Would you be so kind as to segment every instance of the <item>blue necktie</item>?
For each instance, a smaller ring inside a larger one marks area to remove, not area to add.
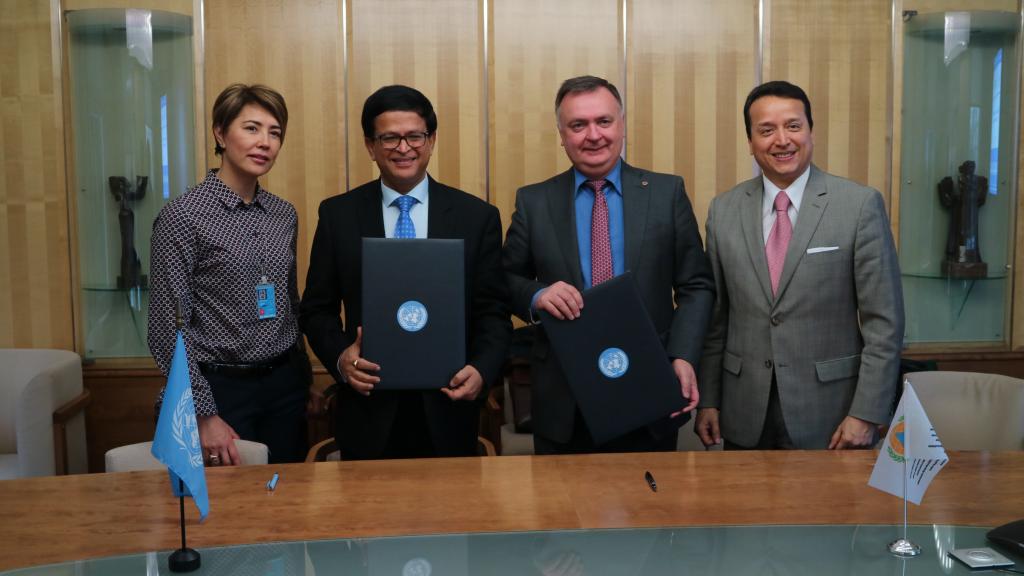
[[[402,195],[390,204],[393,206],[397,205],[400,211],[397,221],[394,233],[394,238],[416,238],[415,227],[410,215],[410,210],[414,203],[418,202],[417,199],[407,195]]]

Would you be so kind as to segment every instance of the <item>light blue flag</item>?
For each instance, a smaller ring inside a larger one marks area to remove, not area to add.
[[[178,330],[176,344],[162,403],[151,452],[154,457],[167,466],[174,496],[192,496],[200,514],[200,521],[204,520],[209,511],[209,502],[202,454],[188,367],[182,333]],[[183,495],[179,489],[179,478],[183,480],[186,490]]]

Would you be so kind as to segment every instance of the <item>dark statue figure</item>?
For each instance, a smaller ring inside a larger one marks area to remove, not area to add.
[[[125,289],[142,288],[147,286],[147,276],[141,273],[141,264],[134,243],[134,215],[131,208],[131,204],[142,199],[145,195],[149,177],[137,175],[135,188],[131,187],[127,178],[122,176],[110,176],[109,181],[110,190],[119,204],[118,218],[120,227],[121,247],[121,253],[120,274],[117,279],[117,289]]]
[[[942,267],[944,275],[955,278],[979,278],[987,276],[987,264],[982,261],[978,242],[979,224],[979,208],[986,202],[988,183],[987,178],[975,175],[975,162],[966,160],[959,168],[958,183],[955,187],[951,177],[945,177],[938,185],[939,198],[943,206],[948,209],[950,214],[945,257]]]

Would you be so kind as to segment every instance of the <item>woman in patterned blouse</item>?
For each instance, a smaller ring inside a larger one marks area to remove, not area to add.
[[[150,307],[148,337],[151,353],[165,375],[174,352],[176,311],[179,307],[202,448],[211,465],[240,464],[234,441],[237,437],[267,444],[271,462],[302,461],[306,448],[305,406],[310,382],[309,363],[300,338],[295,316],[299,301],[296,272],[297,214],[292,204],[264,190],[257,180],[271,170],[284,140],[288,112],[282,95],[266,86],[234,84],[223,91],[214,104],[212,129],[222,166],[209,172],[202,183],[166,204],[155,221],[152,242]]]

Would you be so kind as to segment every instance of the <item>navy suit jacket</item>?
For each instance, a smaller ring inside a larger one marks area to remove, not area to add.
[[[300,306],[300,325],[317,357],[340,384],[335,437],[344,459],[378,458],[382,454],[395,417],[400,394],[421,394],[432,443],[440,456],[475,454],[480,404],[487,388],[475,402],[453,401],[439,391],[448,382],[437,382],[438,390],[416,391],[373,391],[369,397],[357,393],[341,379],[336,362],[343,351],[354,342],[362,311],[362,237],[384,237],[381,182],[376,180],[321,202],[306,285]],[[467,361],[480,372],[486,386],[498,380],[512,331],[506,303],[507,295],[501,268],[501,225],[497,208],[471,195],[429,179],[429,184],[428,238],[464,239],[465,255]],[[339,317],[343,306],[345,322]]]

